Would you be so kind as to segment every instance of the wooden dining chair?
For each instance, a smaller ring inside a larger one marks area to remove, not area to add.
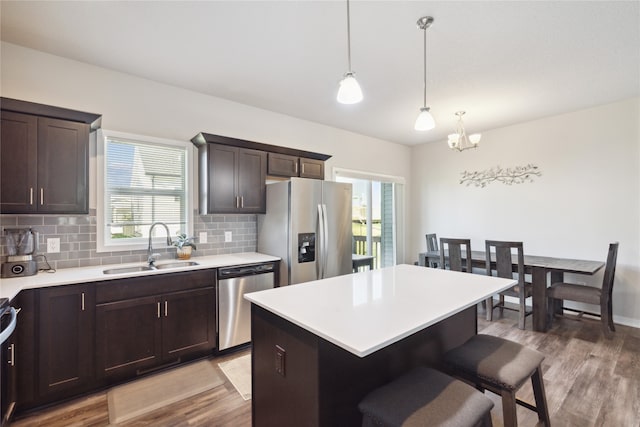
[[[441,269],[448,269],[456,271],[467,272],[472,273],[472,267],[471,246],[470,239],[440,238],[440,259],[439,264]],[[464,259],[462,255],[463,251],[462,252],[464,246]],[[445,258],[445,251],[447,255]]]
[[[601,318],[602,331],[607,338],[612,338],[615,328],[612,316],[612,295],[619,243],[616,242],[609,245],[608,253],[602,286],[601,288],[586,285],[560,282],[554,283],[547,289],[548,303],[548,312],[549,320],[553,319],[554,314],[562,314],[564,310],[575,312],[579,313],[578,318],[585,314]],[[600,313],[593,313],[571,308],[567,308],[563,306],[563,300],[567,300],[596,305],[600,305]]]
[[[531,315],[533,311],[526,311],[526,299],[532,296],[532,284],[525,282],[524,255],[522,242],[486,240],[485,242],[486,264],[486,274],[492,277],[494,269],[498,278],[500,277],[513,279],[514,265],[516,269],[518,283],[513,287],[499,294],[499,304],[493,305],[493,298],[487,298],[487,314],[486,319],[491,321],[493,317],[493,309],[500,308],[501,316],[504,309],[519,311],[518,324],[519,329],[525,329],[525,322],[526,316]],[[504,296],[509,296],[518,298],[518,310],[505,305]],[[514,263],[512,251],[515,250],[516,262]],[[492,251],[495,256],[495,264],[492,260]]]
[[[439,250],[438,245],[438,241],[437,237],[435,233],[431,233],[433,234],[426,234],[425,237],[426,237],[427,251],[431,252],[433,251],[437,251]],[[428,261],[428,263],[427,263],[429,267],[438,268],[438,262],[432,261]]]

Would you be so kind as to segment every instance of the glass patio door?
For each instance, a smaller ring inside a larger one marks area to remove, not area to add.
[[[336,181],[351,183],[353,187],[352,194],[352,212],[353,254],[369,255],[374,257],[374,268],[378,268],[395,265],[397,260],[398,234],[397,230],[399,223],[398,209],[402,184],[390,182],[372,177],[363,177],[358,174],[339,171],[335,174]]]

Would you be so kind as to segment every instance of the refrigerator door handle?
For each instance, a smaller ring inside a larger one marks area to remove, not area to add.
[[[325,223],[323,215],[322,205],[318,203],[317,208],[318,212],[317,223],[316,246],[316,275],[318,280],[324,278],[324,262],[323,264],[324,247],[325,243],[324,240],[325,230],[324,232]]]
[[[323,279],[328,270],[328,266],[329,248],[330,244],[329,239],[329,228],[327,208],[326,204],[322,204],[323,217],[324,227],[324,232],[322,249],[323,253],[322,257],[323,267]]]

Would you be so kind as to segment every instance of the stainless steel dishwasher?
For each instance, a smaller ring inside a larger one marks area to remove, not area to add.
[[[248,265],[218,269],[217,303],[218,327],[218,352],[232,347],[250,342],[251,338],[251,323],[250,302],[244,299],[244,294],[257,291],[273,288],[275,281],[275,263],[263,263],[261,264]]]

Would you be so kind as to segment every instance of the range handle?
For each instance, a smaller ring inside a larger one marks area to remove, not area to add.
[[[5,342],[15,329],[17,321],[17,311],[13,307],[9,307],[8,311],[11,317],[10,321],[6,328],[0,333],[0,345]]]

